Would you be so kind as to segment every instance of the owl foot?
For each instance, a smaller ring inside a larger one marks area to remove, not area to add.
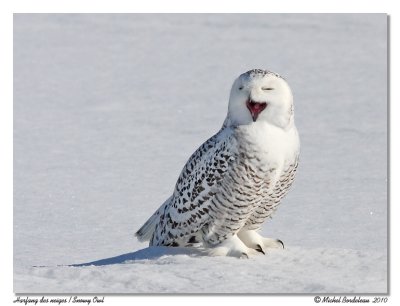
[[[283,249],[284,245],[282,241],[278,239],[269,238],[265,238],[263,237],[255,231],[253,230],[242,230],[244,231],[240,231],[237,235],[242,242],[248,247],[257,251],[264,254],[266,253],[268,249],[275,248],[279,248]]]
[[[253,255],[257,255],[260,253],[253,249],[248,247],[235,235],[234,235],[213,248],[209,249],[209,255],[214,256],[227,256],[241,258],[248,258]]]

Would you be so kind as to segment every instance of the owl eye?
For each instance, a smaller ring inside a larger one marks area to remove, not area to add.
[[[270,87],[262,87],[262,90],[267,91],[274,90],[274,88]]]
[[[241,86],[237,89],[242,90],[243,88],[243,86]]]

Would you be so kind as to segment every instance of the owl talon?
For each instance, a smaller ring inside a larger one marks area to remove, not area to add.
[[[255,250],[264,254],[265,256],[265,253],[260,245],[261,244],[257,244],[257,248],[256,246]]]
[[[284,249],[284,244],[280,239],[266,238],[262,238],[263,242],[263,246],[266,248],[283,249]]]

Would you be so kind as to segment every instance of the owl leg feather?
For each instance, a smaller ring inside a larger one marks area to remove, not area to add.
[[[264,254],[266,253],[267,249],[276,248],[284,248],[283,242],[282,241],[278,239],[268,238],[263,237],[255,231],[253,230],[247,230],[243,229],[237,234],[238,238],[248,247]]]
[[[260,253],[255,250],[246,246],[238,237],[237,235],[234,235],[219,244],[213,247],[208,250],[209,255],[214,256],[228,256],[240,258],[248,258],[252,255],[257,255]]]

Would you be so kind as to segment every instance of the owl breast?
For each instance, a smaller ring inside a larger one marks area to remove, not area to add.
[[[297,165],[297,155],[288,151],[294,148],[285,145],[282,135],[270,135],[275,133],[258,124],[250,128],[246,126],[237,127],[234,132],[234,138],[236,142],[236,148],[234,157],[229,164],[229,168],[216,192],[215,198],[211,202],[211,211],[215,213],[209,226],[203,229],[207,241],[212,245],[217,244],[243,228],[255,229],[260,227],[267,217],[275,210],[281,199],[286,193],[294,177],[295,169]]]
[[[248,193],[253,193],[253,199],[245,224],[244,229],[254,230],[260,228],[267,218],[271,216],[275,211],[281,200],[287,193],[294,180],[298,164],[299,148],[299,140],[296,128],[294,126],[291,131],[283,133],[281,129],[277,129],[272,126],[266,125],[264,126],[244,127],[236,131],[237,135],[239,156],[237,159],[243,173],[245,173],[246,186],[248,187]]]

